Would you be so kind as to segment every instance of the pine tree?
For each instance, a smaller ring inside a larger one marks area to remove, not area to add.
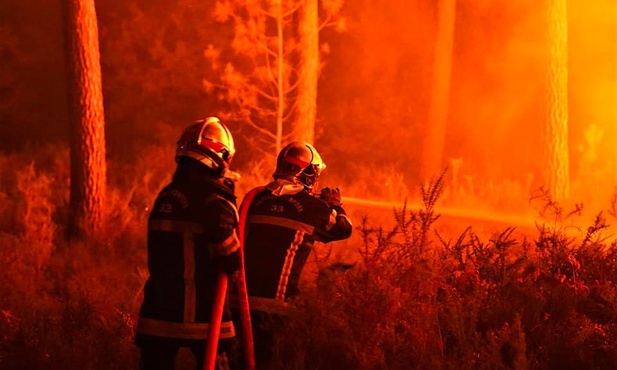
[[[300,10],[299,19],[298,35],[299,43],[299,69],[297,103],[298,114],[296,123],[294,139],[299,141],[303,141],[314,144],[316,110],[317,86],[320,67],[319,44],[318,13],[318,0],[305,0],[303,5]]]
[[[567,55],[568,51],[567,44],[567,21],[566,0],[548,0],[548,28],[549,60],[547,84],[547,114],[544,127],[544,174],[545,184],[551,195],[557,201],[563,200],[569,195],[570,187],[569,169],[568,128],[568,82]]]
[[[265,153],[277,153],[285,142],[296,139],[312,142],[314,138],[317,90],[317,81],[320,69],[319,30],[327,26],[335,25],[341,31],[345,21],[337,15],[342,5],[342,0],[322,1],[323,18],[319,16],[319,8],[316,0],[283,1],[279,0],[264,2],[256,1],[224,0],[217,3],[214,15],[219,22],[232,24],[234,30],[233,55],[227,55],[223,49],[209,45],[205,53],[213,69],[219,72],[218,79],[203,81],[207,91],[230,103],[235,109],[235,114],[226,116],[225,111],[218,114],[223,118],[239,120],[255,131],[255,147],[264,149]]]
[[[97,20],[94,0],[67,0],[65,4],[68,57],[70,64],[70,81],[69,86],[71,110],[71,183],[70,194],[72,236],[84,236],[84,233],[99,232],[102,227],[106,188],[106,156],[103,101]]]
[[[456,10],[456,0],[438,0],[437,5],[437,29],[433,68],[433,77],[428,122],[428,131],[423,146],[421,178],[427,180],[439,174],[442,170],[444,144],[449,106],[451,71],[452,57]]]

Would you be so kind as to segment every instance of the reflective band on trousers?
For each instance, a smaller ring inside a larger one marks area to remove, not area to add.
[[[208,323],[183,323],[171,322],[147,318],[139,318],[137,330],[138,333],[177,339],[206,339],[209,325]],[[221,322],[220,338],[231,338],[235,337],[235,330],[232,321]]]

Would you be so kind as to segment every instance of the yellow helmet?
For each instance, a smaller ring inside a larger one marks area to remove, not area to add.
[[[228,168],[235,153],[234,140],[228,128],[216,117],[209,117],[202,120],[197,121],[185,129],[177,144],[176,155],[176,160],[181,157],[191,157],[203,163],[207,166],[213,169],[219,169]]]
[[[301,184],[305,187],[305,189],[310,191],[316,183],[321,173],[326,167],[324,162],[315,148],[308,143],[295,141],[290,143],[283,148],[278,155],[276,167],[273,177],[283,179]]]

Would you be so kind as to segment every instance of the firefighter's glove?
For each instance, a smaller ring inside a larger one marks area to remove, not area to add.
[[[323,189],[322,188],[320,195],[320,199],[321,199],[327,203],[330,207],[339,206],[339,208],[342,204],[341,198],[341,194],[339,188],[331,188],[327,187]]]

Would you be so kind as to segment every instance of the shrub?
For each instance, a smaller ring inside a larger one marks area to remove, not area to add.
[[[443,188],[443,176],[422,189],[423,210],[411,211],[404,206],[395,212],[396,225],[390,230],[372,227],[368,219],[364,219],[360,229],[364,245],[357,251],[362,257],[353,269],[344,270],[322,267],[317,284],[296,301],[286,327],[280,334],[279,367],[301,369],[332,369],[343,368],[376,369],[440,368],[445,369],[564,369],[583,368],[609,369],[617,367],[617,352],[615,318],[615,245],[607,242],[605,221],[600,214],[582,237],[572,237],[566,220],[578,211],[565,212],[557,202],[544,198],[547,223],[539,224],[536,239],[515,239],[514,228],[507,227],[485,242],[469,227],[454,242],[433,231],[438,217],[434,212],[434,206]]]
[[[327,247],[317,260],[315,280],[304,285],[303,295],[292,303],[292,310],[279,336],[274,367],[289,369],[433,369],[617,369],[617,249],[604,214],[599,212],[585,230],[571,227],[571,218],[581,214],[581,205],[573,205],[570,212],[541,192],[536,199],[544,219],[533,235],[518,235],[513,227],[506,227],[487,238],[470,226],[461,232],[445,231],[435,205],[448,187],[443,175],[420,189],[420,210],[405,203],[394,211],[387,228],[385,220],[364,216],[347,246],[354,249],[355,264],[334,263]],[[124,369],[136,367],[138,351],[131,342],[146,272],[145,236],[147,212],[159,188],[169,180],[173,165],[168,149],[152,150],[155,166],[144,168],[135,163],[111,163],[105,233],[96,239],[70,244],[63,237],[68,205],[68,152],[63,147],[51,146],[25,155],[0,155],[0,365],[3,369],[50,368]],[[265,184],[271,178],[265,162],[251,166],[237,187],[240,197],[253,186]],[[382,199],[399,195],[403,188],[400,178],[390,193],[381,193]],[[188,369],[193,363],[181,354],[179,361]],[[616,215],[614,203],[607,214]]]

